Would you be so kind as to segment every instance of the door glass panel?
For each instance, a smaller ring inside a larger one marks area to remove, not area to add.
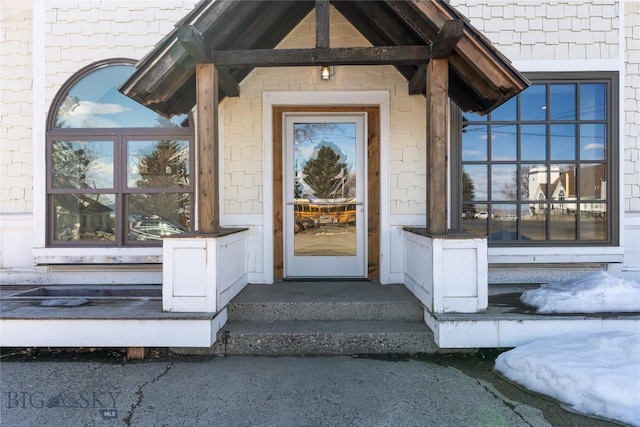
[[[314,122],[298,122],[293,124],[293,165],[294,223],[292,224],[294,236],[294,256],[353,256],[357,255],[356,222],[356,211],[358,204],[356,197],[356,178],[358,165],[356,161],[356,123]]]

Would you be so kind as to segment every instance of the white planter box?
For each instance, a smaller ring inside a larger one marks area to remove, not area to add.
[[[233,230],[214,235],[190,235],[163,239],[163,284],[162,295],[164,311],[179,312],[201,312],[216,313],[223,309],[229,302],[247,283],[247,253],[248,230]]]
[[[423,304],[431,313],[476,313],[486,310],[488,305],[488,280],[487,239],[483,237],[460,235],[429,236],[406,230],[403,233],[404,249],[404,284]]]

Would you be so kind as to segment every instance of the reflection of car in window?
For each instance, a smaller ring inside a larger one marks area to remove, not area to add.
[[[479,211],[481,212],[477,212],[474,216],[475,219],[487,219],[488,217],[488,215],[486,211]]]
[[[131,227],[129,235],[129,240],[136,240],[140,241],[149,240],[159,240],[164,236],[184,233],[188,231],[185,227],[167,220],[150,219],[146,219],[135,222]]]

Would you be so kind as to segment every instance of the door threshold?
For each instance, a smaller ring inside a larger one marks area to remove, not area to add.
[[[280,279],[285,282],[348,282],[371,282],[371,280],[367,278],[357,277],[288,277],[286,278]]]

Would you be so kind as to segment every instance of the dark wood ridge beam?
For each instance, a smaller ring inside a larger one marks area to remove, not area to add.
[[[256,67],[289,66],[342,65],[409,65],[427,63],[431,57],[431,46],[426,45],[422,46],[382,46],[359,48],[326,48],[304,49],[266,49],[244,50],[216,50],[212,51],[213,62],[219,67]]]
[[[205,63],[212,63],[212,52],[206,41],[200,32],[192,25],[183,25],[177,28],[177,35],[178,41],[196,63],[204,64]],[[238,83],[228,70],[222,68],[218,73],[220,87],[228,97],[238,97],[240,92]]]
[[[315,0],[316,18],[316,48],[329,48],[330,44],[330,33],[329,10],[329,0]]]
[[[463,35],[464,22],[460,19],[446,21],[437,35],[432,47],[432,59],[444,59],[449,57],[452,53],[455,47]],[[416,95],[424,93],[426,88],[426,65],[422,64],[418,69],[413,77],[409,82],[408,89],[410,95]]]

